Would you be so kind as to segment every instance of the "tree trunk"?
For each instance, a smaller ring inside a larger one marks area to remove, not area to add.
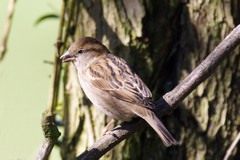
[[[95,37],[108,47],[112,53],[125,59],[149,87],[153,94],[155,100],[173,88],[176,84],[186,77],[221,41],[235,25],[239,23],[240,0],[225,1],[211,0],[202,1],[164,0],[153,1],[139,0],[83,0],[78,2],[69,0],[67,5],[65,25],[70,24],[68,32],[69,39],[76,39],[80,37],[89,36]],[[170,115],[163,118],[163,122],[172,134],[179,142],[179,146],[165,148],[157,134],[149,126],[121,143],[105,155],[104,159],[210,159],[223,159],[225,153],[239,131],[240,117],[238,106],[240,105],[240,65],[239,47],[217,69],[215,73],[203,83]],[[74,67],[70,65],[65,69],[64,94],[64,135],[61,147],[62,159],[73,159],[96,141],[101,136],[103,128],[109,120],[93,106],[84,95],[80,89]],[[239,146],[233,150],[232,159],[239,157],[240,151]]]

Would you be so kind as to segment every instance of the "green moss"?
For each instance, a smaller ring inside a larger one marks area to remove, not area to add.
[[[53,123],[54,119],[53,121],[54,114],[53,116],[52,112],[46,111],[42,114],[42,128],[44,132],[45,138],[49,139],[50,140],[57,141],[58,137],[59,138],[61,134],[58,130],[57,126]]]

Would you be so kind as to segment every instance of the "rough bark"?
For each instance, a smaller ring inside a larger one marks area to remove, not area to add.
[[[181,140],[184,146],[184,151],[186,159],[222,159],[227,149],[239,131],[239,111],[236,110],[239,103],[239,82],[236,81],[239,79],[239,64],[240,59],[239,54],[239,47],[234,53],[226,59],[224,61],[211,77],[203,83],[183,102],[181,107],[177,110],[175,115],[180,118],[174,123],[185,131],[181,133]],[[209,52],[214,49],[217,44],[225,37],[234,26],[233,18],[231,12],[230,2],[216,1],[196,1],[189,4],[185,11],[183,12],[186,16],[180,19],[183,23],[179,29],[180,36],[179,49],[176,49],[176,54],[179,55],[177,59],[179,70],[176,70],[175,75],[177,75],[176,80],[182,80],[192,69],[196,67]],[[236,153],[237,147],[234,152]]]
[[[171,89],[191,72],[216,46],[235,25],[239,23],[239,0],[225,1],[212,0],[200,1],[170,1],[166,0],[158,1],[134,0],[104,0],[100,1],[94,0],[84,0],[72,6],[73,2],[69,0],[69,6],[65,16],[68,17],[65,22],[70,24],[69,31],[75,38],[86,36],[93,36],[100,40],[115,54],[125,59],[151,89],[156,99]],[[151,129],[147,128],[122,142],[110,152],[105,155],[104,159],[218,159],[222,159],[231,143],[239,131],[240,115],[237,107],[240,103],[239,96],[240,63],[239,48],[234,53],[224,61],[213,76],[200,85],[171,115],[164,117],[164,122],[170,131],[179,141],[180,145],[175,147],[165,148],[156,133]],[[80,91],[74,69],[71,65],[66,69],[64,107],[64,125],[65,129],[62,150],[63,159],[71,159],[83,151],[97,140],[108,120],[105,116],[93,107]],[[240,154],[239,146],[233,150],[232,158]]]

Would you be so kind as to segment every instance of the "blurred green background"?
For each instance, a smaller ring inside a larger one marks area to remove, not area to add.
[[[36,26],[34,24],[39,17],[48,13],[59,13],[61,1],[47,0],[35,0],[33,1],[17,1],[13,22],[8,43],[8,49],[3,61],[0,61],[0,147],[1,159],[10,160],[31,160],[36,158],[36,155],[42,143],[43,139],[40,122],[42,113],[47,107],[50,84],[51,84],[50,77],[52,72],[53,66],[49,64],[44,63],[45,60],[49,61],[53,61],[55,51],[54,44],[57,38],[58,24],[58,19],[46,20]],[[0,0],[0,38],[2,38],[4,27],[6,20],[8,1],[6,0]],[[54,150],[53,154],[58,155],[58,151]]]

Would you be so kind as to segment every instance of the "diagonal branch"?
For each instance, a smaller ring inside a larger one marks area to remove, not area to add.
[[[233,151],[233,150],[239,141],[240,139],[240,132],[239,132],[234,140],[227,151],[223,159],[224,160],[228,160],[230,156]]]
[[[210,76],[210,75],[215,69],[229,53],[233,51],[240,43],[240,25],[238,25],[209,55],[202,63],[189,74],[190,75],[171,91],[167,93],[161,98],[156,102],[157,106],[156,108],[156,112],[161,112],[161,115],[172,110],[176,108],[177,104],[187,97],[197,86]],[[130,122],[125,122],[112,130],[111,133],[106,135],[101,138],[92,146],[76,158],[77,160],[90,159],[98,159],[115,146],[123,140],[128,137],[141,128],[147,124],[142,120],[135,120]]]
[[[226,56],[230,54],[240,43],[240,25],[238,25],[210,54],[206,57],[204,61],[200,64],[189,74],[187,78],[186,78],[177,86],[171,91],[167,93],[163,96],[163,98],[167,103],[169,106],[173,107],[175,106],[184,99],[201,83],[210,76],[210,75],[222,61]]]

